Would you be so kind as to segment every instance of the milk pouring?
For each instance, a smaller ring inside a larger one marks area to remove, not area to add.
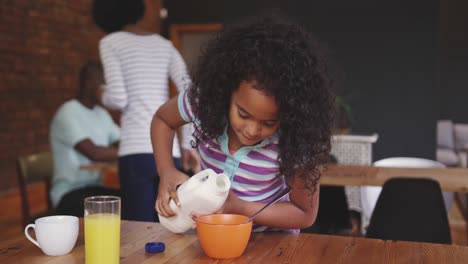
[[[207,169],[198,173],[179,186],[177,193],[181,206],[182,207],[177,207],[173,200],[170,200],[169,204],[171,208],[176,214],[175,216],[167,218],[159,215],[160,223],[166,228],[174,233],[182,233],[190,229],[194,224],[194,222],[190,216],[191,212],[195,212],[201,215],[210,214],[214,213],[222,207],[229,193],[230,185],[230,180],[226,175],[215,173],[212,169]]]

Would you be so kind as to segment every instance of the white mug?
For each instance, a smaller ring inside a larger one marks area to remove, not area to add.
[[[42,250],[46,255],[55,256],[66,255],[72,250],[77,240],[79,229],[79,217],[63,215],[56,215],[54,216],[43,217],[35,220],[35,224],[30,224],[25,227],[24,233],[28,239]],[[33,239],[29,234],[29,228],[34,228],[37,240]]]

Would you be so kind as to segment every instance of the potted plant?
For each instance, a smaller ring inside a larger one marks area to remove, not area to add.
[[[334,130],[334,134],[350,134],[351,132],[351,125],[352,121],[351,108],[349,104],[348,104],[343,96],[338,95],[335,100],[336,119],[335,122]]]

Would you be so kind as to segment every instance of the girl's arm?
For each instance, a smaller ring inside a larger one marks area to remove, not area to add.
[[[182,155],[181,159],[182,167],[185,171],[191,170],[196,173],[200,171],[200,163],[197,151],[192,149],[190,141],[191,141],[191,137],[194,131],[193,126],[189,125],[186,125],[181,127],[181,143],[180,141]],[[189,77],[187,73],[187,68],[185,63],[182,57],[175,47],[172,46],[171,57],[169,67],[169,77],[174,83],[176,87],[178,92],[181,93],[190,83]]]
[[[290,202],[280,202],[270,206],[254,218],[254,224],[263,225],[275,228],[290,229],[297,229],[309,227],[314,223],[318,212],[319,193],[320,187],[318,182],[317,185],[316,190],[313,194],[311,190],[305,188],[304,181],[298,176],[296,176],[291,186],[292,190],[290,194]],[[249,216],[259,210],[265,203],[251,202],[244,201],[240,199],[231,191],[223,211],[225,213],[234,213]]]
[[[182,183],[188,179],[188,176],[176,169],[173,161],[172,150],[173,141],[175,130],[187,122],[183,120],[178,109],[178,98],[174,97],[160,107],[153,117],[151,124],[151,137],[155,160],[157,169],[160,179],[158,195],[155,206],[156,211],[161,215],[166,217],[175,215],[169,206],[169,199],[172,198],[177,205],[180,206],[176,191],[176,186]]]

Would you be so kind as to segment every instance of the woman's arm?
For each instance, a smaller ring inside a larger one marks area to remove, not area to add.
[[[188,176],[182,173],[175,168],[172,155],[172,147],[175,130],[187,122],[182,118],[178,108],[178,98],[174,97],[160,107],[153,117],[151,125],[151,137],[155,160],[157,169],[160,179],[158,195],[155,208],[158,213],[166,217],[174,215],[174,213],[169,206],[169,200],[171,197],[178,206],[180,203],[176,191],[176,186],[188,179]]]
[[[101,60],[103,64],[104,74],[106,83],[102,97],[102,104],[111,109],[117,110],[121,110],[127,106],[127,95],[125,87],[124,78],[122,74],[121,64],[113,48],[109,42],[102,39],[99,46]]]
[[[296,229],[310,227],[315,221],[318,210],[319,195],[320,187],[318,183],[315,192],[305,188],[304,180],[297,176],[296,176],[291,186],[292,190],[289,196],[291,201],[287,202],[279,202],[266,209],[254,218],[254,224],[263,225],[275,228],[290,229]],[[250,216],[264,206],[264,203],[253,202],[249,202],[241,200],[232,192],[231,192],[225,205],[223,213],[235,213]]]
[[[108,146],[101,146],[95,145],[91,139],[87,138],[82,140],[75,145],[74,148],[89,159],[96,162],[101,162],[116,161],[118,158],[118,151],[116,147]]]
[[[187,72],[187,68],[185,62],[179,52],[172,45],[172,50],[170,59],[169,70],[169,76],[170,78],[174,83],[179,93],[185,89],[186,89],[189,84],[190,80],[188,75]]]

